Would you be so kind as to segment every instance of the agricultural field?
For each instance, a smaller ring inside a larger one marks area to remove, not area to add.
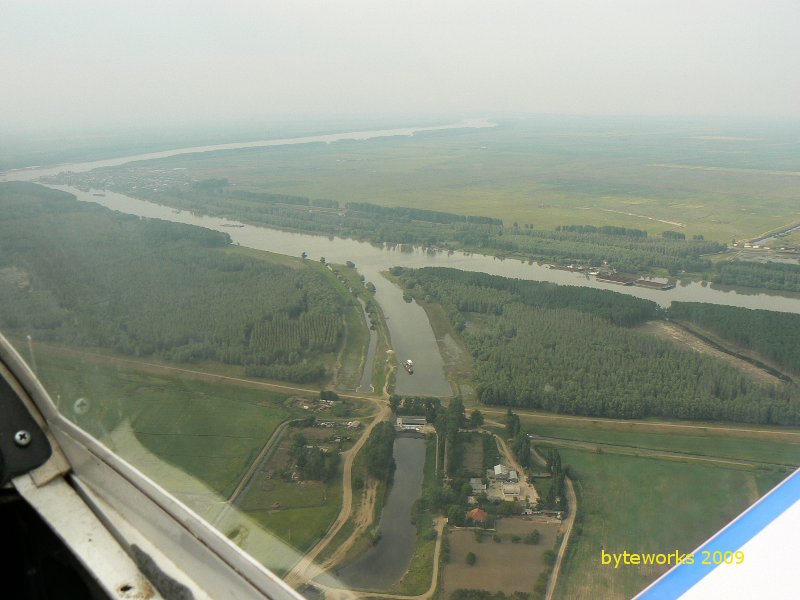
[[[570,469],[578,496],[579,510],[554,597],[558,599],[629,598],[667,570],[666,566],[628,566],[617,569],[600,563],[600,550],[608,552],[690,552],[778,483],[786,473],[663,460],[563,448],[559,448],[563,464]]]
[[[287,395],[267,390],[222,384],[181,374],[166,367],[151,366],[142,369],[129,361],[100,360],[85,353],[74,353],[62,348],[39,344],[34,347],[39,376],[62,412],[123,457],[132,461],[168,490],[179,493],[181,483],[162,479],[158,462],[165,462],[206,486],[208,494],[227,499],[252,461],[278,425],[285,420],[302,416],[305,411],[287,406]],[[147,464],[137,464],[134,457],[150,456]],[[131,443],[131,452],[124,446]]]
[[[228,178],[239,189],[335,200],[341,203],[365,201],[388,206],[403,206],[502,218],[506,224],[531,224],[541,230],[567,224],[614,225],[647,230],[651,235],[669,228],[723,242],[749,238],[797,220],[796,190],[798,174],[798,152],[790,131],[760,125],[728,123],[703,124],[681,121],[652,124],[646,129],[631,121],[601,123],[587,118],[568,121],[523,119],[498,121],[497,128],[421,133],[411,137],[253,149],[196,156],[180,156],[143,164],[145,169],[187,169],[195,179]]]
[[[450,551],[449,560],[444,567],[441,585],[445,599],[456,589],[482,589],[492,592],[501,591],[508,594],[515,592],[531,593],[540,574],[546,570],[544,551],[553,550],[560,524],[543,520],[524,520],[520,517],[501,519],[497,524],[497,533],[501,541],[493,541],[493,532],[487,532],[479,543],[473,529],[451,529],[447,534]],[[537,545],[511,542],[512,535],[522,538],[535,529],[542,535]],[[465,559],[470,552],[476,555],[475,565],[469,565]]]
[[[465,434],[466,440],[464,443],[464,456],[463,465],[466,471],[473,477],[484,477],[484,462],[483,441],[481,435]]]
[[[307,550],[324,534],[341,509],[342,490],[340,468],[326,481],[297,479],[290,452],[295,436],[302,436],[309,446],[317,446],[327,453],[337,453],[351,447],[363,429],[348,428],[345,421],[331,419],[323,413],[318,413],[317,421],[331,426],[301,427],[287,427],[275,442],[262,465],[255,471],[251,484],[244,489],[236,504],[238,509],[291,546],[301,551]]]

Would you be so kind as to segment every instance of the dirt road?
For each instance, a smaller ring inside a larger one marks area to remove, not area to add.
[[[368,439],[370,433],[379,422],[389,419],[391,412],[388,402],[371,398],[379,409],[374,419],[365,429],[362,435],[353,447],[341,454],[344,458],[343,467],[343,490],[342,507],[336,520],[322,539],[298,562],[285,579],[286,583],[292,587],[297,588],[300,584],[309,582],[319,575],[324,571],[320,565],[314,564],[314,560],[339,532],[352,514],[352,466],[355,458]]]
[[[519,475],[520,498],[524,499],[527,495],[530,499],[534,506],[539,499],[539,495],[532,484],[527,483],[525,475],[525,471],[517,461],[504,439],[498,435],[494,435],[495,438],[500,447],[502,453],[511,469],[516,470]]]
[[[780,466],[796,466],[777,463],[764,463],[740,459],[689,454],[677,451],[661,450],[583,441],[541,436],[536,436],[537,443],[541,442],[556,446],[584,449],[594,451],[606,449],[611,453],[635,456],[644,456],[662,459],[685,460],[751,467],[757,467],[765,464]]]
[[[577,509],[577,499],[572,482],[569,478],[565,478],[567,494],[567,507],[568,513],[567,518],[563,521],[564,531],[564,536],[560,547],[557,554],[553,569],[548,582],[548,586],[545,600],[551,599],[558,580],[561,565],[569,543]]]
[[[740,427],[734,426],[721,426],[710,424],[680,423],[657,421],[638,421],[597,417],[589,417],[551,414],[525,410],[515,409],[514,412],[520,416],[545,420],[584,422],[589,422],[599,424],[620,424],[632,427],[641,427],[655,429],[687,429],[692,430],[755,434],[765,434],[779,438],[794,437],[800,439],[800,429],[788,430],[776,429],[756,429],[745,426]],[[492,414],[505,416],[507,411],[485,407],[480,410],[484,415]]]

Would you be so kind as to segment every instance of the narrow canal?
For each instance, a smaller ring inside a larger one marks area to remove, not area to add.
[[[411,521],[411,512],[413,504],[421,495],[426,449],[424,438],[400,433],[394,442],[394,456],[396,467],[393,480],[379,525],[380,538],[377,544],[370,548],[359,558],[345,567],[336,575],[340,582],[351,588],[363,589],[386,590],[399,580],[407,571],[413,554],[416,538],[416,527]]]

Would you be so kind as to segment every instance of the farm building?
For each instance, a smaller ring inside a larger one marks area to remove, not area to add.
[[[427,424],[425,416],[401,416],[397,418],[396,425],[398,429],[405,430],[418,431]]]
[[[487,487],[483,482],[482,478],[470,478],[469,483],[472,488],[473,494],[478,494],[486,491]]]
[[[502,481],[506,481],[509,476],[509,469],[506,465],[498,464],[491,469],[487,470],[487,477],[492,480]]]

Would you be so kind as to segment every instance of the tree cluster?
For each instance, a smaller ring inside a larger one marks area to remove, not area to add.
[[[663,417],[702,420],[722,420],[793,425],[800,423],[800,390],[794,385],[768,385],[756,383],[726,363],[685,349],[630,327],[663,314],[654,303],[612,292],[539,283],[446,269],[402,270],[400,282],[413,282],[413,294],[441,303],[453,324],[460,329],[474,362],[474,377],[478,398],[485,404],[525,407],[563,413],[623,418]]]
[[[717,263],[713,272],[710,276],[712,282],[725,285],[740,286],[798,292],[800,291],[800,265],[784,263],[760,263],[737,261],[733,262],[727,261]]]
[[[306,438],[299,432],[293,438],[289,453],[302,479],[307,480],[327,481],[335,476],[341,458],[337,452],[325,452],[320,447],[313,445],[308,445]]]
[[[743,308],[702,303],[672,302],[668,312],[669,317],[690,321],[713,333],[742,347],[752,350],[773,361],[779,366],[800,374],[800,314],[786,313],[763,310],[754,310]]]
[[[40,339],[104,348],[135,356],[155,356],[181,362],[212,360],[245,366],[247,374],[303,382],[318,381],[326,376],[321,355],[336,351],[342,342],[344,330],[342,315],[345,300],[321,273],[311,268],[297,269],[223,251],[231,242],[227,234],[187,225],[123,215],[93,204],[78,202],[70,195],[32,184],[0,183],[0,272],[7,274],[0,278],[0,328],[16,330]]]
[[[390,395],[390,407],[394,414],[401,416],[406,415],[416,415],[425,416],[427,422],[434,423],[441,409],[441,400],[436,397],[421,396],[403,397],[396,394]]]
[[[381,422],[371,432],[364,449],[369,474],[377,479],[384,481],[388,481],[392,475],[395,465],[393,454],[393,448],[395,437],[395,430],[392,424],[388,422]]]

